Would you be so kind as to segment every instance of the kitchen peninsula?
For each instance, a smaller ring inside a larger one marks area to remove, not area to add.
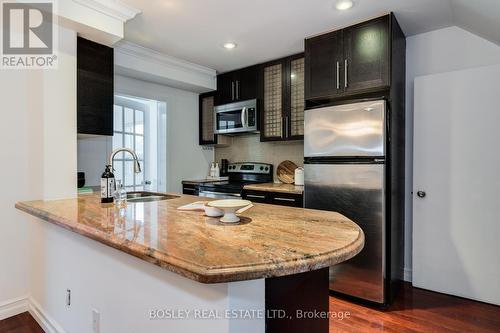
[[[81,195],[77,198],[60,200],[20,202],[15,205],[20,210],[58,226],[83,236],[109,246],[194,281],[198,290],[226,287],[223,291],[228,299],[225,309],[241,310],[242,308],[284,310],[290,316],[298,309],[309,311],[328,311],[328,267],[349,259],[361,251],[364,244],[364,234],[357,225],[342,215],[332,212],[259,204],[241,214],[241,222],[234,225],[221,224],[217,218],[206,217],[200,212],[178,211],[177,207],[199,200],[195,196],[180,195],[164,201],[136,203],[128,202],[126,210],[117,210],[113,204],[101,204],[97,195]],[[295,317],[291,320],[280,318],[262,318],[251,321],[239,320],[230,321],[226,332],[264,332],[264,324],[269,332],[277,332],[284,329],[288,332],[302,331],[303,327],[316,328],[315,332],[327,332],[329,320],[300,320]],[[166,296],[162,307],[180,308],[180,306],[198,308],[210,305],[210,300],[190,304]],[[177,320],[174,324],[155,321],[156,325],[162,324],[166,327],[182,328],[183,323]],[[74,278],[79,279],[79,272],[74,271]],[[143,286],[137,284],[133,287],[140,290]],[[195,325],[187,320],[184,325]],[[177,286],[175,281],[168,289]],[[53,232],[68,232],[52,229]],[[248,291],[242,293],[238,288]]]

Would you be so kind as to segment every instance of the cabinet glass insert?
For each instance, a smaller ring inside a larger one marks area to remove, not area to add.
[[[204,97],[202,100],[202,141],[214,141],[214,132],[213,123],[214,96]]]
[[[291,64],[291,99],[290,122],[290,136],[299,136],[304,134],[304,107],[305,109],[304,100],[304,58],[300,58],[292,61]]]
[[[265,137],[282,137],[282,64],[275,65],[269,66],[264,69],[264,117],[263,128]]]

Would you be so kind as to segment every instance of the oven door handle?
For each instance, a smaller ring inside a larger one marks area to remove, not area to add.
[[[227,193],[217,192],[211,191],[201,190],[200,189],[199,194],[206,194],[221,195],[237,197],[241,197],[241,194],[235,193]]]

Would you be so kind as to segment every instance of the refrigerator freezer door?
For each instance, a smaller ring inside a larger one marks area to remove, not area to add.
[[[364,157],[385,156],[385,113],[386,105],[384,100],[358,103],[336,106],[306,110],[305,115],[304,152],[304,157]]]
[[[385,200],[384,191],[385,164],[306,164],[305,169],[305,207],[309,208],[339,212],[359,225],[365,233],[365,247],[357,256],[343,263],[330,268],[330,289],[345,294],[379,303],[384,303],[384,282],[385,260]]]

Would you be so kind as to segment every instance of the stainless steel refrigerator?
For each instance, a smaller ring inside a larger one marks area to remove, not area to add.
[[[339,212],[357,223],[365,232],[365,247],[356,257],[344,263],[330,267],[330,290],[380,304],[387,303],[389,279],[392,274],[388,270],[388,264],[391,248],[388,242],[390,198],[387,187],[390,183],[388,171],[388,149],[389,141],[387,104],[384,99],[365,102],[311,109],[305,111],[304,157],[305,171],[305,207]]]

